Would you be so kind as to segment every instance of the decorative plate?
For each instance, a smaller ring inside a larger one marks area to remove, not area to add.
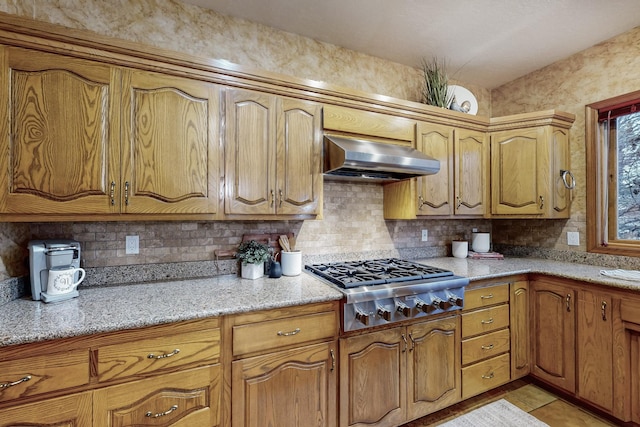
[[[452,101],[450,107],[452,110],[464,112],[469,114],[476,115],[478,111],[478,104],[477,100],[473,94],[467,89],[461,86],[455,85],[449,85],[448,88],[448,94],[452,94]]]

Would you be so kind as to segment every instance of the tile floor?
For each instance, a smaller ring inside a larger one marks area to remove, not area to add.
[[[518,380],[497,389],[469,399],[454,406],[403,425],[402,427],[418,427],[435,426],[486,404],[503,398],[523,410],[534,416],[552,427],[605,427],[616,426],[616,424],[595,415],[562,399],[530,382],[525,380]]]

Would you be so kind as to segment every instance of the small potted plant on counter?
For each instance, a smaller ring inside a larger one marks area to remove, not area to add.
[[[250,240],[241,243],[238,248],[236,255],[237,258],[241,260],[241,278],[256,279],[264,275],[264,263],[270,258],[269,247],[255,240]]]

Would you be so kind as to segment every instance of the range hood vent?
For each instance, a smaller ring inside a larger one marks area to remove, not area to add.
[[[324,169],[325,177],[348,180],[366,180],[378,182],[400,180],[437,173],[440,169],[440,162],[415,149],[408,147],[371,141],[363,139],[329,135],[324,136]]]

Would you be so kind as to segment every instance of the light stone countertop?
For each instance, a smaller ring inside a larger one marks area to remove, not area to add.
[[[275,279],[264,278],[253,280],[241,279],[232,274],[210,278],[110,286],[79,288],[79,298],[53,304],[47,304],[24,297],[0,306],[0,347],[39,341],[136,328],[173,322],[342,299],[342,292],[303,272],[300,276]],[[540,273],[610,286],[640,292],[640,282],[615,279],[600,275],[602,267],[530,258],[507,258],[503,260],[476,260],[441,257],[416,260],[422,263],[450,270],[458,275],[469,277],[470,281],[504,277],[517,274]]]

